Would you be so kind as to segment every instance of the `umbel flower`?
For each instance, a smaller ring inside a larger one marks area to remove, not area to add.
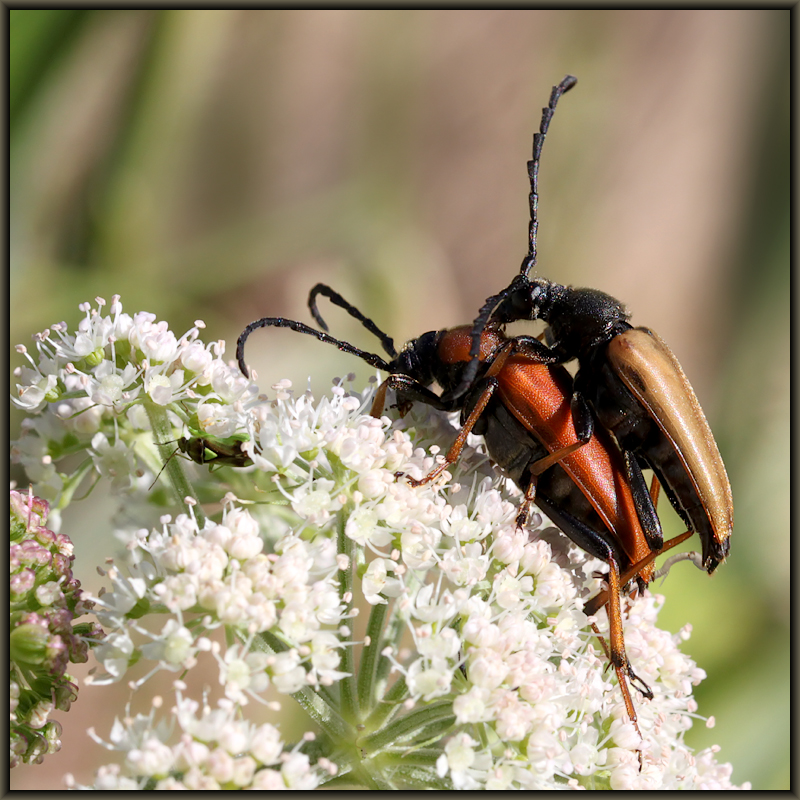
[[[123,759],[98,771],[94,788],[370,788],[374,789],[731,788],[732,766],[715,761],[716,747],[693,754],[683,736],[699,716],[691,692],[705,675],[679,648],[689,631],[672,636],[655,626],[664,598],[647,592],[624,603],[627,649],[638,675],[652,688],[654,698],[637,702],[641,739],[631,722],[582,604],[599,590],[602,565],[575,547],[538,513],[524,531],[514,525],[519,495],[472,439],[459,460],[435,483],[413,488],[402,476],[423,477],[455,436],[454,420],[419,404],[403,419],[368,416],[373,390],[348,391],[340,381],[319,401],[281,381],[267,397],[223,360],[224,344],[204,346],[197,325],[179,340],[150,315],[126,316],[115,297],[109,318],[88,308],[78,337],[60,327],[37,338],[41,358],[19,374],[18,401],[34,413],[14,453],[62,505],[89,471],[108,478],[121,500],[120,519],[127,519],[125,562],[106,564],[107,590],[94,600],[107,637],[95,652],[100,663],[94,683],[131,680],[133,666],[141,673],[132,685],[140,691],[157,671],[176,673],[174,704],[157,698],[147,716],[125,714],[102,744]],[[276,710],[275,693],[308,718],[308,733],[295,743],[284,742],[276,724],[256,722],[253,709]],[[202,659],[215,665],[224,698],[215,706],[188,698],[189,676]],[[163,473],[174,491],[147,490],[179,435],[178,448],[199,463],[191,481],[179,452]],[[55,470],[62,457],[84,449],[91,454],[72,474]]]

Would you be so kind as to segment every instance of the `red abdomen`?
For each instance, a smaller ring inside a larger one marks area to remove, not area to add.
[[[502,401],[509,411],[552,453],[578,441],[571,414],[572,378],[563,366],[545,366],[521,354],[512,354],[495,376]],[[562,459],[559,463],[593,506],[611,532],[615,534],[627,556],[633,564],[651,553],[641,527],[618,448],[603,428],[595,424],[594,434],[585,445]],[[652,566],[641,575],[647,582]]]

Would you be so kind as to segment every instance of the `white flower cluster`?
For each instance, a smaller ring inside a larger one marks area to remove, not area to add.
[[[265,690],[270,683],[280,692],[289,695],[308,685],[330,685],[344,674],[338,671],[340,642],[335,632],[346,616],[335,578],[338,569],[330,539],[321,536],[310,542],[291,532],[277,541],[273,553],[265,554],[257,523],[247,511],[232,505],[227,508],[219,525],[209,520],[201,530],[192,516],[181,515],[173,522],[166,516],[162,530],[145,531],[129,545],[136,563],[127,577],[114,567],[107,571],[113,587],[96,599],[97,616],[108,636],[94,652],[106,672],[92,680],[96,685],[122,679],[131,663],[152,661],[152,670],[180,671],[195,666],[199,652],[209,652],[216,656],[226,696],[242,706]],[[255,636],[269,631],[288,647],[278,653],[250,652]],[[213,631],[224,624],[240,632],[241,641],[222,652],[219,644],[209,639]],[[141,609],[166,612],[159,631],[151,631],[140,624]]]
[[[177,701],[170,714],[179,731],[179,740],[172,746],[165,744],[163,726],[154,725],[153,714],[116,719],[107,743],[90,730],[92,738],[109,750],[124,753],[124,771],[137,778],[123,774],[123,767],[116,763],[99,768],[92,787],[78,785],[69,774],[66,781],[70,788],[105,790],[209,790],[232,789],[268,790],[309,790],[317,788],[323,778],[336,774],[336,767],[322,757],[315,767],[299,747],[287,748],[276,727],[268,723],[256,725],[237,717],[237,706],[222,699],[214,710],[206,702],[202,705],[183,696],[184,685],[178,680],[175,685]],[[162,699],[155,697],[153,709],[161,708]],[[312,741],[314,736],[307,736],[302,742]]]
[[[107,301],[96,297],[97,309],[84,302],[80,307],[85,316],[72,334],[64,321],[34,336],[39,359],[34,359],[25,346],[17,345],[17,351],[26,357],[30,365],[15,368],[16,391],[11,401],[31,415],[24,421],[20,438],[12,444],[12,460],[23,465],[37,495],[47,499],[55,511],[66,505],[89,469],[110,480],[113,492],[124,493],[147,487],[152,479],[142,480],[142,462],[155,474],[162,463],[153,439],[152,410],[169,411],[171,428],[194,423],[199,435],[226,435],[241,426],[240,398],[250,385],[236,369],[222,360],[224,341],[206,345],[198,339],[201,321],[179,338],[150,312],[123,313],[119,295],[112,298],[108,317],[101,313]],[[58,472],[59,462],[69,455],[90,455],[74,473]],[[181,400],[195,405],[195,416],[187,414]]]
[[[621,695],[581,607],[601,586],[594,573],[606,568],[570,544],[535,513],[527,530],[514,527],[519,494],[473,446],[436,482],[413,488],[402,476],[424,477],[456,434],[447,417],[419,404],[403,421],[367,416],[372,392],[348,393],[339,385],[317,403],[308,393],[295,397],[285,381],[270,401],[224,363],[197,340],[197,328],[178,341],[148,318],[149,341],[133,316],[125,333],[136,376],[149,398],[148,416],[158,404],[206,435],[234,442],[251,467],[225,471],[230,492],[218,521],[202,520],[195,507],[129,539],[133,566],[107,570],[113,586],[96,601],[108,637],[97,653],[106,671],[97,681],[121,680],[132,663],[149,663],[152,670],[189,670],[205,652],[216,658],[227,701],[240,709],[271,686],[297,699],[331,746],[316,763],[318,779],[332,788],[345,782],[372,788],[731,788],[731,765],[716,763],[713,748],[693,755],[682,739],[698,714],[690,691],[705,675],[678,648],[688,631],[674,637],[654,625],[663,598],[648,595],[624,602],[626,646],[635,671],[652,688],[654,699],[635,698],[642,739],[627,717]],[[122,451],[142,442],[133,389],[124,397],[128,367],[119,356],[118,337],[91,333],[112,328],[123,317],[116,297],[113,321],[89,314],[85,322],[88,353],[116,347],[115,358],[95,357],[123,388],[107,405],[96,392],[84,407],[112,420]],[[40,347],[54,363],[25,374],[19,398],[38,407],[50,392],[66,392],[71,411],[57,414],[60,423],[79,420],[76,407],[90,395],[73,396],[63,382],[62,350],[43,334]],[[171,749],[161,772],[146,775],[185,784],[191,762]],[[140,786],[144,772],[123,741],[128,774]],[[79,380],[89,387],[100,381],[84,352]],[[143,624],[143,615],[160,613],[158,630]],[[222,626],[232,634],[224,648],[213,633]],[[358,611],[368,611],[366,623],[353,631]],[[169,748],[156,725],[149,734]],[[246,752],[246,746],[228,754],[234,761]],[[103,780],[122,781],[113,769]]]

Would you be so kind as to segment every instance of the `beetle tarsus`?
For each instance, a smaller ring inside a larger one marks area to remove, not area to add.
[[[654,696],[652,691],[649,687],[633,670],[629,662],[625,669],[630,685],[637,689],[643,696],[649,700],[652,700]]]

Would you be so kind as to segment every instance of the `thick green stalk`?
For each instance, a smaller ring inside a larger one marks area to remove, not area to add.
[[[360,719],[353,647],[345,646],[342,650],[342,671],[349,674],[339,682],[340,688],[341,711],[344,718],[354,724],[358,723]],[[343,514],[338,521],[337,541],[338,553],[348,556],[348,565],[346,569],[339,571],[339,594],[348,610],[347,617],[353,609],[353,571],[355,567],[356,552],[354,543],[345,533],[346,518]]]
[[[370,713],[377,697],[375,682],[377,660],[382,643],[382,633],[388,611],[388,603],[374,605],[371,610],[366,633],[370,643],[362,649],[358,680],[358,701],[362,714]]]

